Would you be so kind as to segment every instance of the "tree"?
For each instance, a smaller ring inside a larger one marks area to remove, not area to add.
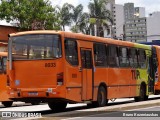
[[[82,4],[79,4],[79,5],[73,8],[72,21],[71,31],[73,32],[77,32],[76,33],[80,32],[80,25],[82,21],[81,22],[81,18],[83,13],[83,8]]]
[[[74,6],[70,4],[66,3],[64,3],[61,9],[59,6],[55,7],[59,10],[57,10],[58,17],[60,21],[61,30],[65,31],[65,26],[70,26],[71,24],[71,22],[73,11]]]
[[[57,22],[57,19],[55,13],[54,14],[55,9],[52,7],[50,2],[48,1],[50,0],[1,0],[0,9],[0,18],[1,20],[5,20],[8,22],[12,22],[21,29],[29,30],[34,29],[60,29],[55,22]]]
[[[96,33],[97,36],[102,36],[103,38],[104,34],[104,29],[108,30],[108,34],[109,32],[109,30],[110,28],[108,24],[110,22],[112,25],[112,16],[110,11],[106,9],[106,6],[108,2],[106,1],[108,0],[92,0],[92,2],[90,2],[88,6],[91,20],[90,19],[91,23],[92,29],[93,32],[93,28],[94,30],[95,31],[97,32]],[[95,29],[94,28],[94,24],[96,26],[96,30]]]
[[[83,34],[88,34],[89,36],[90,32],[90,15],[87,13],[86,12],[82,13],[82,14],[79,21],[79,26],[78,27],[80,32],[85,33]]]

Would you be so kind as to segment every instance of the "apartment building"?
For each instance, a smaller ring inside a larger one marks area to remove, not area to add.
[[[144,42],[148,40],[146,38],[147,34],[147,26],[145,14],[145,8],[141,7],[134,7],[134,3],[125,3],[124,6],[124,16],[125,20],[124,35],[124,40],[134,42]]]
[[[107,32],[104,33],[104,37],[107,37],[117,39],[123,39],[123,35],[124,31],[123,26],[124,28],[124,16],[123,18],[124,14],[124,9],[123,5],[121,5],[115,4],[115,0],[109,0],[109,2],[106,7],[107,7],[108,10],[110,10],[113,18],[113,24],[109,23],[108,23],[110,27],[110,34],[107,34]]]

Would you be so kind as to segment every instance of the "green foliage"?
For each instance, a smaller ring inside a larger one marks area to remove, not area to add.
[[[74,32],[78,33],[79,32],[86,34],[89,34],[90,28],[89,29],[90,25],[90,22],[89,24],[90,17],[88,13],[84,12],[83,11],[83,7],[80,3],[79,5],[73,8],[72,22],[71,31]]]
[[[71,31],[74,32],[78,33],[79,31],[80,33],[80,25],[82,21],[81,19],[82,17],[83,12],[83,8],[82,4],[79,4],[79,5],[73,8],[72,21]]]
[[[59,6],[56,6],[57,10],[56,8],[58,17],[56,18],[59,18],[59,22],[61,27],[62,28],[60,29],[65,31],[65,26],[70,26],[71,24],[72,17],[73,11],[74,6],[70,4],[66,3],[64,3],[61,9]]]
[[[107,1],[108,0],[91,0],[88,6],[89,9],[89,13],[84,13],[83,11],[83,7],[80,3],[79,5],[74,7],[73,5],[66,3],[61,7],[57,6],[53,8],[50,1],[48,0],[1,0],[0,7],[0,19],[2,20],[6,20],[7,22],[14,23],[14,25],[18,27],[22,30],[43,29],[65,30],[65,26],[70,26],[72,32],[81,32],[85,34],[90,34],[91,31],[94,36],[96,26],[97,36],[104,36],[100,34],[103,33],[104,29],[107,29],[109,32],[109,27],[108,22],[112,22],[112,18],[109,10],[106,9]]]
[[[108,29],[110,29],[109,25],[108,24],[108,23],[112,24],[112,16],[110,11],[106,9],[106,6],[108,2],[107,0],[91,0],[91,1],[88,6],[90,15],[91,20],[90,18],[90,20],[91,26],[96,25],[97,36],[103,36],[104,32],[104,28],[105,29],[108,30],[108,35],[109,34],[109,30]],[[94,29],[94,28],[95,27],[91,28]]]
[[[60,27],[56,24],[53,22],[57,22],[57,17],[54,12],[56,10],[50,5],[52,4],[48,1],[50,0],[2,0],[0,6],[0,18],[1,20],[5,20],[8,22],[12,22],[21,29],[29,30],[34,29],[60,29]]]

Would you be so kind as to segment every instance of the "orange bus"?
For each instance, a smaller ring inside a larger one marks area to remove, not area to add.
[[[8,90],[7,79],[6,70],[7,56],[7,52],[0,52],[0,102],[2,102],[2,103],[5,107],[9,107],[12,106],[13,101],[9,99],[9,95],[7,91]]]
[[[160,46],[154,45],[152,47],[153,64],[152,66],[155,70],[154,69],[155,77],[155,92],[156,96],[158,94],[160,94],[160,64],[159,66],[160,62]]]
[[[154,75],[151,71],[151,46],[143,45],[135,43],[104,38],[69,32],[57,31],[42,30],[38,31],[30,31],[15,33],[9,35],[9,50],[8,72],[10,84],[10,99],[15,100],[29,102],[35,101],[40,102],[47,102],[50,108],[54,111],[60,111],[66,108],[67,103],[75,103],[84,102],[90,105],[105,106],[109,99],[120,98],[127,98],[134,97],[136,101],[146,100],[150,94],[154,94]]]

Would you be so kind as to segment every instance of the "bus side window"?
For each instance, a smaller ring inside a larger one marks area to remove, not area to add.
[[[132,48],[130,48],[129,51],[129,62],[131,67],[136,68],[138,67],[137,54],[136,49]]]
[[[117,51],[118,48],[117,47],[112,45],[108,45],[108,63],[110,67],[119,67],[119,62],[118,53],[118,49]]]
[[[3,57],[2,60],[1,64],[2,62],[2,69],[3,73],[6,73],[6,67],[7,61],[7,57]]]
[[[77,48],[78,50],[77,45],[77,41],[72,39],[67,38],[65,41],[65,52],[66,60],[72,65],[78,65],[78,51]]]
[[[138,60],[140,69],[141,68],[146,68],[147,65],[145,64],[147,64],[146,59],[146,55],[145,50],[139,50],[139,54],[137,55],[139,55]]]
[[[2,58],[0,58],[0,74],[3,73],[3,69],[2,64],[3,66],[2,62]]]
[[[107,53],[106,49],[106,45],[104,44],[94,43],[94,52],[95,66],[102,66],[103,67],[107,65],[107,56],[105,55],[107,55],[106,51]]]
[[[130,48],[129,51],[129,55],[128,53],[129,59],[129,61],[130,67],[134,67],[134,49]]]
[[[124,47],[120,47],[119,50],[120,66],[121,67],[129,67],[129,62],[128,53],[128,49]]]

